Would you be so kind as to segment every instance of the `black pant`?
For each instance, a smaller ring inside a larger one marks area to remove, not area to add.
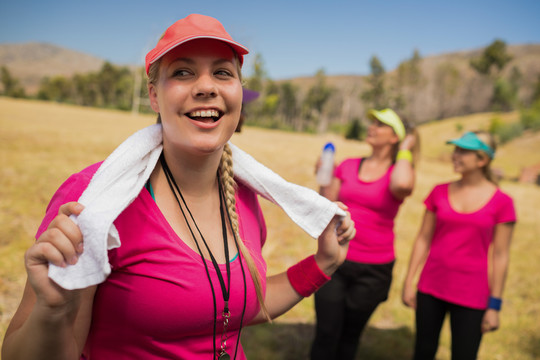
[[[331,280],[315,293],[316,327],[316,332],[311,351],[311,360],[317,360],[321,359],[328,360],[337,359],[341,360],[354,359],[362,332],[369,319],[379,304],[387,299],[392,277],[393,262],[386,264],[366,264],[347,261],[334,273]]]
[[[481,323],[485,310],[474,309],[450,303],[439,299],[433,296],[418,292],[417,297],[416,322],[416,338],[414,360],[430,360],[434,359],[438,348],[440,332],[447,312],[450,312],[451,340],[452,360],[472,360],[476,358],[482,336],[481,329]]]

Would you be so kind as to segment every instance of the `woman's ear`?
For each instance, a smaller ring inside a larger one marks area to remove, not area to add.
[[[151,107],[156,113],[160,113],[159,108],[159,103],[158,103],[156,87],[154,86],[155,85],[150,83],[147,85],[149,97]]]
[[[477,162],[479,167],[482,168],[488,165],[491,159],[490,159],[488,155],[482,152],[478,152],[478,157],[477,155],[478,162]]]
[[[394,133],[392,138],[391,143],[394,145],[399,143],[400,141],[400,140],[397,134]]]

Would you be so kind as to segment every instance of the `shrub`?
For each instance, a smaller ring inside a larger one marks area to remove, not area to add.
[[[538,100],[528,109],[522,109],[521,114],[520,120],[521,124],[524,129],[529,129],[535,131],[540,130],[540,100]]]
[[[365,137],[366,128],[365,127],[358,118],[354,118],[346,131],[345,136],[346,139],[361,140]]]
[[[522,135],[524,128],[521,123],[504,123],[499,117],[495,117],[491,119],[489,128],[489,132],[496,136],[500,144],[503,144],[513,139]]]

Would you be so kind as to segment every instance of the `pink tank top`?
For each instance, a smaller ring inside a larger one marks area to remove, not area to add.
[[[335,170],[335,176],[342,181],[337,199],[348,206],[357,231],[355,238],[351,241],[347,255],[347,260],[364,263],[382,264],[395,260],[394,247],[394,219],[397,214],[402,201],[395,198],[389,188],[391,174],[394,168],[393,164],[382,177],[372,182],[366,182],[359,179],[359,169],[362,159],[357,158],[344,160]]]

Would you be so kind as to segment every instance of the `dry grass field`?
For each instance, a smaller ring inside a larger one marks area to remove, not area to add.
[[[134,116],[128,113],[85,108],[41,102],[0,98],[0,339],[4,336],[6,327],[19,301],[25,279],[23,253],[31,243],[49,200],[56,189],[70,174],[104,158],[131,133],[154,122],[154,116]],[[465,130],[487,128],[492,114],[479,114],[422,125],[419,130],[422,138],[422,158],[418,165],[417,186],[413,194],[402,207],[396,222],[396,246],[398,258],[394,272],[395,278],[389,300],[378,308],[363,337],[359,359],[410,359],[414,332],[413,313],[401,304],[400,292],[410,250],[424,211],[422,201],[435,184],[455,178],[449,160],[452,148],[444,144],[445,140],[459,135],[458,128]],[[540,186],[503,181],[500,187],[514,197],[519,218],[512,247],[511,264],[504,300],[500,331],[485,335],[478,359],[507,359],[520,360],[540,358],[540,286],[539,250],[537,244],[540,234]],[[233,136],[233,142],[288,180],[315,189],[314,163],[324,142],[335,141],[338,161],[350,156],[368,155],[369,148],[361,142],[348,141],[334,135],[309,135],[248,128]],[[306,359],[313,333],[314,316],[312,298],[308,298],[274,323],[247,328],[243,332],[243,342],[250,359]],[[261,200],[268,227],[268,240],[264,250],[270,274],[281,271],[315,250],[315,242],[293,224],[278,207]],[[522,167],[540,162],[540,134],[527,134],[501,148],[493,166],[501,169],[509,179],[517,177]],[[444,326],[437,359],[450,359],[448,323]],[[518,113],[502,115],[503,121],[517,121]]]

